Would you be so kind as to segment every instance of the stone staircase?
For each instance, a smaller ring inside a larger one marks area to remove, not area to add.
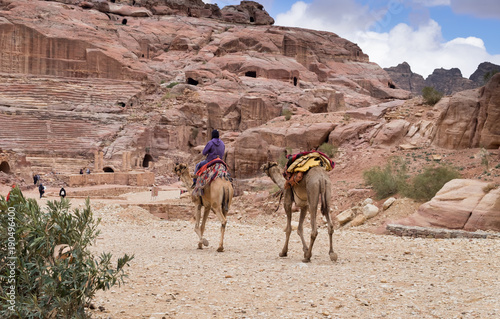
[[[47,174],[51,172],[58,174],[78,174],[80,169],[83,168],[88,167],[90,162],[89,159],[83,158],[53,157],[33,156],[29,156],[25,158],[31,165],[31,169],[33,173],[40,174]]]
[[[0,88],[0,104],[21,108],[25,110],[29,109],[69,111],[76,110],[94,110],[98,104],[103,111],[116,113],[121,111],[123,107],[129,105],[132,98],[141,92],[141,83],[132,81],[123,81],[108,79],[88,79],[37,77],[32,77],[24,75],[10,75],[0,74],[0,80],[2,84]]]
[[[38,77],[32,77],[24,75],[10,75],[0,74],[0,132],[0,149],[8,149],[28,154],[46,154],[50,152],[58,154],[85,154],[98,148],[105,141],[110,144],[128,118],[126,110],[141,92],[141,82],[104,79],[86,79]]]

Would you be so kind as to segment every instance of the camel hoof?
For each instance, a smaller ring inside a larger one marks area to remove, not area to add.
[[[202,244],[207,247],[209,246],[209,243],[207,239],[203,238],[202,240]]]
[[[217,250],[217,252],[223,252],[224,250],[224,248],[223,247],[219,247]]]
[[[285,253],[281,252],[279,255],[279,257],[287,257],[287,253]]]
[[[336,262],[338,258],[337,254],[333,252],[332,253],[331,251],[330,256],[331,261]]]
[[[198,249],[200,249],[201,251],[202,247],[202,243],[198,243]]]
[[[304,263],[309,263],[310,262],[310,258],[305,258],[301,261]]]

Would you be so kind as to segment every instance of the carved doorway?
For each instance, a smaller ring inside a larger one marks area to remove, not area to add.
[[[9,174],[11,169],[10,170],[10,166],[7,161],[2,161],[0,164],[0,171],[5,173]]]
[[[143,161],[142,166],[146,168],[149,167],[150,167],[150,163],[153,162],[153,158],[150,154],[146,154],[144,157]]]

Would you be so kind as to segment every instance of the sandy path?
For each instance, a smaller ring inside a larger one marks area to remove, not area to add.
[[[219,238],[219,223],[209,219],[206,234],[211,246],[203,250],[196,250],[197,238],[193,230],[193,221],[160,221],[138,208],[123,209],[117,205],[107,206],[98,204],[95,209],[96,215],[103,218],[102,233],[93,249],[112,252],[116,256],[126,253],[136,255],[130,266],[126,285],[104,292],[99,292],[95,300],[96,306],[103,306],[105,311],[94,310],[95,318],[496,318],[500,317],[500,239],[449,239],[445,240],[404,238],[377,235],[351,230],[338,230],[334,235],[334,246],[340,258],[337,263],[331,263],[327,255],[328,247],[326,228],[321,228],[315,247],[312,262],[308,264],[301,263],[302,255],[298,236],[293,232],[288,258],[278,258],[284,239],[284,219],[260,216],[250,223],[240,223],[234,215],[228,222],[225,245],[226,251],[220,254],[215,251]]]

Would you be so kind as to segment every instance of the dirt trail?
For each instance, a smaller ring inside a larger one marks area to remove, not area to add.
[[[261,216],[251,219],[230,216],[226,233],[225,252],[216,253],[220,224],[212,218],[208,221],[206,234],[211,246],[203,250],[196,249],[197,238],[193,230],[194,224],[189,221],[161,221],[138,207],[123,208],[118,205],[108,205],[96,203],[95,215],[102,218],[101,234],[93,248],[96,252],[107,251],[115,255],[134,254],[135,258],[128,269],[129,277],[124,285],[98,294],[94,302],[97,307],[104,307],[104,311],[94,310],[94,318],[423,318],[500,318],[500,239],[449,239],[445,240],[404,238],[376,235],[351,229],[335,231],[334,245],[340,261],[333,263],[329,260],[326,228],[322,227],[316,242],[311,263],[304,264],[298,235],[294,232],[291,238],[289,257],[283,258],[277,257],[284,241],[284,217]]]

